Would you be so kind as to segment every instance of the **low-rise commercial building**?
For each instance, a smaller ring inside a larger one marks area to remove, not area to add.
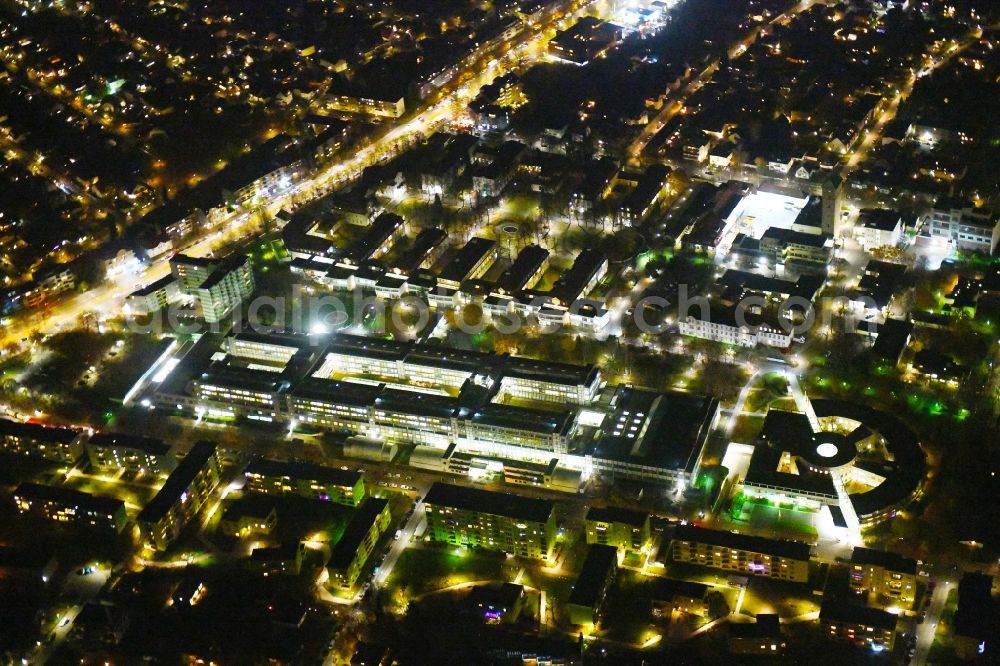
[[[651,539],[649,514],[635,510],[613,507],[590,507],[586,517],[586,538],[588,544],[613,545],[623,553],[627,552],[638,553],[648,548]]]
[[[195,444],[171,474],[155,496],[142,510],[138,517],[139,526],[146,545],[157,550],[163,550],[178,537],[181,531],[200,510],[213,493],[220,480],[221,468],[214,443],[202,441]]]
[[[720,569],[796,582],[808,581],[810,550],[808,544],[794,541],[779,540],[704,528],[691,525],[678,525],[674,530],[670,543],[670,554],[674,561],[687,562]]]
[[[355,507],[364,499],[366,492],[363,476],[357,471],[334,468],[303,462],[285,462],[265,459],[252,461],[245,471],[246,481],[246,489],[251,492],[274,495],[290,494],[308,498],[330,501]]]
[[[917,564],[915,560],[897,554],[860,547],[854,547],[850,564],[850,587],[856,593],[863,596],[866,601],[873,601],[883,606],[893,606],[903,609],[912,609],[917,585]]]
[[[96,433],[87,440],[86,448],[92,469],[103,471],[125,470],[135,473],[150,473],[156,475],[169,472],[176,467],[176,458],[172,455],[170,446],[159,439],[115,433]]]
[[[380,537],[389,527],[391,520],[388,500],[380,498],[367,498],[360,505],[332,551],[328,566],[330,580],[343,589],[353,588]]]
[[[592,543],[588,548],[588,552],[580,573],[574,585],[567,602],[567,611],[570,623],[586,627],[599,625],[602,614],[602,608],[606,595],[616,576],[618,565],[618,552],[617,547]]]
[[[117,534],[124,530],[127,520],[124,502],[114,498],[94,495],[64,487],[44,485],[26,482],[19,485],[14,493],[14,500],[20,513],[87,530]]]
[[[58,427],[50,427],[0,418],[0,449],[19,455],[34,457],[66,464],[73,464],[83,455],[83,445],[76,430]]]
[[[878,651],[892,651],[896,634],[897,615],[878,609],[841,601],[824,601],[821,607],[819,619],[822,626],[830,638],[846,639],[862,647],[868,647]]]
[[[550,560],[553,551],[556,528],[553,502],[505,493],[500,493],[439,483],[435,483],[425,497],[428,538],[433,541],[468,547],[496,550],[534,559]]]

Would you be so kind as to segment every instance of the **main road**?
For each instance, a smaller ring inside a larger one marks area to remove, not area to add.
[[[258,209],[272,216],[282,210],[293,210],[338,189],[359,176],[366,167],[385,162],[414,144],[422,141],[459,116],[482,87],[494,79],[540,59],[552,34],[590,11],[601,13],[607,9],[607,0],[559,0],[538,11],[507,39],[494,39],[480,45],[460,61],[465,64],[442,83],[439,89],[414,111],[392,125],[382,127],[377,134],[351,154],[317,172],[310,174],[251,210],[238,210],[180,250],[192,256],[208,256],[252,232],[259,218]],[[50,333],[68,325],[73,326],[78,318],[87,313],[114,315],[120,313],[125,297],[140,285],[147,284],[167,274],[169,267],[166,257],[154,262],[140,273],[114,279],[87,291],[64,299],[46,309],[18,313],[5,320],[0,335],[0,348],[26,342],[30,335]]]

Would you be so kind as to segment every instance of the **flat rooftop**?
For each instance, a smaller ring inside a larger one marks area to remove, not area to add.
[[[696,467],[711,425],[718,411],[718,401],[713,398],[677,392],[658,392],[621,385],[612,400],[612,410],[605,418],[601,433],[593,452],[595,457],[666,469],[693,471]]]
[[[117,433],[95,433],[88,441],[88,446],[103,447],[126,448],[144,452],[153,455],[165,455],[169,452],[171,447],[160,439]]]
[[[195,478],[215,454],[217,448],[215,444],[207,441],[200,441],[195,444],[170,475],[164,484],[153,498],[140,512],[138,518],[139,522],[155,523],[162,519],[188,489]]]
[[[649,519],[649,514],[641,511],[618,507],[598,507],[594,506],[589,508],[586,518],[587,521],[601,522],[610,523],[615,522],[629,525],[635,527],[642,527]]]
[[[554,512],[554,502],[507,493],[495,492],[437,482],[431,488],[424,500],[428,505],[475,512],[540,523],[546,523]]]
[[[5,419],[0,419],[0,437],[14,437],[30,439],[44,442],[61,443],[68,443],[77,437],[77,432],[68,428],[44,426],[39,424],[27,423]]]
[[[798,560],[808,561],[810,556],[810,548],[808,544],[802,542],[787,540],[780,540],[757,536],[734,533],[728,531],[716,530],[689,525],[679,525],[674,528],[672,540],[701,543],[716,546]]]
[[[890,571],[901,573],[917,574],[917,564],[916,560],[894,553],[862,547],[855,547],[852,552],[851,563],[881,566]]]
[[[617,567],[618,561],[618,552],[616,547],[602,544],[593,544],[588,547],[588,551],[579,575],[573,587],[568,600],[568,604],[586,607],[594,607],[599,600],[607,580],[609,571]]]
[[[52,486],[28,482],[20,483],[13,494],[17,497],[31,501],[55,502],[65,506],[73,506],[90,511],[97,511],[110,515],[124,507],[124,502],[111,497],[96,495],[61,486]]]
[[[876,608],[872,608],[848,602],[837,600],[823,601],[820,612],[820,621],[862,625],[883,630],[895,630],[898,619],[898,616]]]
[[[345,470],[304,462],[286,462],[268,459],[259,459],[251,462],[245,471],[246,475],[257,475],[269,477],[287,478],[348,487],[352,487],[362,478],[362,474],[354,470]]]
[[[346,569],[357,555],[363,542],[380,515],[388,505],[388,499],[369,497],[363,501],[355,511],[351,519],[340,538],[331,551],[331,557],[327,566],[336,569]]]

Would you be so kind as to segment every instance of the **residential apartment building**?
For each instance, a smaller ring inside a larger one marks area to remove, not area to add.
[[[425,497],[428,538],[433,541],[500,551],[529,558],[547,560],[551,557],[554,545],[556,528],[553,502],[505,493],[500,493],[439,483],[435,483]]]
[[[27,482],[19,484],[14,493],[14,501],[20,513],[90,531],[118,534],[124,529],[127,519],[124,502],[114,498],[99,496],[59,486],[49,486]]]
[[[678,525],[674,530],[670,543],[670,553],[673,561],[688,562],[710,567],[747,574],[759,575],[787,581],[804,582],[808,581],[810,550],[808,544],[792,541],[778,540],[687,525]]]
[[[71,464],[77,461],[83,454],[83,446],[77,432],[66,428],[44,426],[37,424],[25,423],[0,418],[0,449],[19,455],[39,458],[60,463]]]
[[[217,322],[223,319],[253,293],[255,284],[251,264],[248,256],[231,256],[222,262],[203,284],[194,291],[202,314],[207,322]]]
[[[588,544],[613,545],[622,553],[628,552],[638,553],[649,547],[651,538],[649,514],[635,510],[613,507],[590,507],[586,517],[586,538]]]
[[[171,274],[178,283],[180,293],[194,297],[198,304],[201,315],[209,322],[219,322],[237,307],[243,300],[252,294],[255,286],[251,264],[248,255],[234,254],[220,260],[190,257],[179,253],[170,259]]]
[[[106,472],[111,471],[124,470],[135,473],[147,473],[158,475],[172,471],[176,466],[176,458],[172,455],[170,446],[158,439],[115,433],[96,433],[87,440],[86,449],[92,469]]]
[[[219,523],[219,529],[225,535],[239,538],[243,538],[251,535],[270,534],[277,525],[277,509],[272,503],[259,501],[257,497],[251,497],[231,501],[226,508]]]
[[[655,619],[671,621],[674,613],[693,615],[708,616],[708,604],[706,598],[712,588],[705,584],[689,581],[660,577],[651,578],[650,584],[652,588],[651,613]]]
[[[129,315],[146,315],[160,310],[178,299],[181,295],[180,284],[173,275],[168,275],[130,294],[126,299],[126,310]]]
[[[195,444],[171,474],[155,496],[142,510],[137,518],[145,544],[157,550],[164,550],[177,538],[183,529],[197,514],[212,494],[220,481],[221,466],[217,456],[216,444],[203,441]]]
[[[305,544],[296,540],[283,542],[278,546],[254,548],[250,555],[249,566],[265,576],[287,575],[296,577],[301,571],[302,560],[305,554]]]
[[[821,607],[819,620],[828,637],[848,640],[860,646],[890,653],[894,645],[898,616],[882,610],[841,601],[824,601]]]
[[[588,552],[580,573],[573,587],[567,602],[567,613],[571,624],[587,627],[599,625],[602,614],[602,609],[608,590],[614,581],[618,566],[618,550],[615,546],[593,544],[588,547]]]
[[[731,653],[741,655],[779,655],[783,653],[787,644],[781,633],[778,614],[757,614],[754,623],[730,623],[728,647]]]
[[[854,547],[850,563],[850,586],[853,591],[864,598],[866,602],[872,601],[881,606],[893,606],[903,609],[912,609],[917,585],[917,564],[915,560],[897,554],[861,547]]]
[[[389,528],[391,517],[387,499],[369,497],[363,501],[355,512],[339,540],[331,551],[331,556],[327,566],[330,578],[339,587],[346,590],[353,588],[363,570],[381,535]]]
[[[357,505],[365,498],[366,490],[362,474],[353,470],[345,470],[302,462],[285,462],[265,459],[252,461],[245,471],[247,491],[257,493],[272,495],[281,495],[288,494],[353,506]]]

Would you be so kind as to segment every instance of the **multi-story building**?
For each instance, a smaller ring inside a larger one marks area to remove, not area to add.
[[[230,355],[268,366],[283,368],[299,353],[316,345],[315,341],[307,336],[295,334],[285,334],[273,331],[262,333],[251,330],[242,330],[236,334],[226,338],[225,346]]]
[[[127,519],[124,502],[114,498],[98,496],[64,487],[43,485],[34,483],[21,483],[14,492],[14,499],[20,513],[35,516],[57,523],[66,524],[83,529],[118,534],[124,529]]]
[[[347,590],[353,588],[365,565],[379,540],[380,536],[388,529],[391,519],[388,500],[370,497],[364,500],[358,508],[345,529],[340,539],[331,551],[331,556],[327,566],[330,578],[338,587]]]
[[[194,297],[197,301],[200,312],[207,322],[219,322],[226,316],[254,291],[254,279],[249,257],[241,254],[234,254],[220,260],[190,257],[179,253],[170,259],[171,274],[178,283],[180,293]]]
[[[897,554],[860,547],[854,547],[850,564],[850,587],[856,593],[864,596],[866,602],[870,600],[875,601],[878,605],[908,609],[912,608],[917,585],[917,564],[915,560]]]
[[[602,608],[607,592],[615,578],[618,566],[618,549],[613,546],[597,544],[593,544],[588,547],[588,552],[580,573],[573,587],[567,602],[567,612],[571,624],[583,626],[595,626],[599,624],[602,614]]]
[[[1000,244],[1000,217],[988,208],[977,208],[967,201],[948,199],[942,199],[937,202],[924,220],[923,231],[931,238],[947,243],[953,249],[991,254],[995,252]]]
[[[445,287],[455,289],[460,288],[463,282],[481,277],[491,266],[497,255],[497,245],[496,241],[479,237],[475,237],[463,246],[449,263],[442,270],[438,278],[439,284]]]
[[[282,575],[296,576],[300,573],[302,562],[305,552],[305,544],[296,540],[283,542],[279,545],[271,547],[253,548],[249,560],[250,566],[265,576]]]
[[[590,507],[586,517],[586,538],[588,544],[613,545],[622,552],[638,553],[648,548],[651,539],[649,514],[639,511],[615,507]]]
[[[130,294],[126,299],[126,309],[128,314],[135,315],[146,315],[160,310],[178,299],[181,294],[179,281],[172,275],[168,275]]]
[[[571,267],[561,275],[552,288],[550,294],[557,304],[566,307],[577,301],[580,297],[588,294],[600,281],[606,275],[609,264],[607,256],[600,251],[592,248],[584,248],[576,258]]]
[[[402,217],[393,213],[385,212],[375,218],[367,228],[365,233],[352,244],[340,258],[338,262],[350,267],[357,267],[370,260],[379,258],[387,252],[395,241],[404,232],[404,221]]]
[[[474,409],[464,407],[459,398],[356,383],[310,378],[292,390],[288,398],[289,413],[301,421],[339,430],[368,435],[394,442],[411,442],[445,448],[456,441],[463,441],[472,449],[487,452],[498,451],[506,447],[520,447],[558,453],[566,453],[577,425],[574,411],[568,410],[552,411],[490,403]]]
[[[753,348],[759,345],[786,349],[792,344],[794,327],[790,321],[771,319],[748,311],[739,311],[734,308],[719,306],[708,308],[696,308],[697,315],[691,314],[678,322],[679,332],[686,336],[715,341],[740,347]]]
[[[270,534],[277,525],[277,509],[272,503],[259,501],[257,497],[234,500],[226,507],[219,524],[220,531],[225,535],[240,538],[257,534]]]
[[[548,560],[552,557],[556,528],[553,502],[505,493],[500,493],[439,483],[435,483],[425,497],[428,538],[433,541],[500,551],[535,559]]]
[[[155,496],[139,513],[138,521],[141,532],[147,545],[158,550],[163,550],[178,537],[181,531],[200,510],[218,485],[221,471],[215,444],[203,441],[195,444],[171,474]]]
[[[894,644],[898,617],[894,614],[881,610],[837,600],[839,601],[823,601],[819,617],[821,625],[830,637],[849,640],[860,646],[870,648],[874,650],[891,652]]]
[[[787,644],[781,633],[779,618],[778,614],[757,614],[754,623],[730,623],[728,647],[731,653],[741,655],[779,655],[783,653]]]
[[[457,389],[476,374],[487,374],[499,381],[501,394],[528,400],[559,403],[588,404],[594,401],[602,385],[599,369],[592,365],[575,365],[489,353],[440,348],[422,344],[411,344],[339,333],[324,352],[324,361],[312,376],[326,378],[354,375],[364,375],[394,381],[440,386]]]
[[[562,466],[557,458],[552,458],[546,463],[483,455],[458,451],[457,445],[453,444],[445,450],[429,447],[417,447],[410,455],[409,464],[416,467],[463,476],[478,482],[502,481],[510,484],[530,486],[565,492],[575,493],[579,491],[583,480],[583,471]]]
[[[542,274],[548,264],[549,252],[540,246],[532,244],[522,249],[510,267],[503,272],[497,282],[497,291],[502,294],[514,294],[529,285]]]
[[[254,292],[254,279],[249,257],[244,255],[235,255],[224,259],[206,281],[199,286],[195,292],[202,316],[209,322],[218,322],[239,306],[242,301]]]
[[[83,455],[83,446],[77,432],[66,428],[44,426],[40,425],[0,419],[0,448],[14,454],[41,458],[59,463],[72,464]]]
[[[878,247],[889,246],[894,247],[898,245],[903,236],[904,222],[902,215],[896,211],[884,209],[863,209],[860,213],[854,231],[855,238],[864,249],[868,251]]]
[[[585,17],[571,27],[557,33],[548,45],[548,52],[554,57],[583,66],[606,51],[622,38],[622,28],[610,23],[605,22],[593,17]]]
[[[808,544],[794,541],[778,540],[687,525],[676,526],[670,542],[671,558],[676,561],[693,563],[715,568],[747,574],[759,575],[787,581],[804,582],[808,581],[810,550]]]
[[[953,622],[954,636],[953,643],[956,655],[960,659],[985,664],[995,663],[999,648],[996,638],[1000,633],[1000,606],[992,594],[993,578],[987,574],[969,571],[963,574],[958,586],[958,603]]]
[[[176,459],[171,453],[171,447],[159,439],[115,433],[96,433],[86,442],[86,448],[92,468],[102,471],[125,470],[135,473],[150,473],[156,475],[169,472],[176,467]]]
[[[332,95],[324,99],[322,103],[324,110],[345,114],[366,116],[373,119],[380,120],[398,119],[402,116],[406,108],[404,95],[377,95],[359,93],[361,94],[350,94]]]
[[[660,577],[651,578],[652,593],[651,606],[651,613],[654,618],[671,620],[673,613],[706,616],[709,614],[707,596],[712,588],[705,584],[689,581]]]
[[[365,497],[366,491],[362,474],[352,470],[344,470],[303,462],[285,462],[264,459],[252,461],[245,471],[246,481],[246,489],[251,492],[275,495],[289,494],[354,506],[360,503]]]
[[[778,227],[769,227],[759,239],[759,248],[762,253],[781,263],[801,262],[826,265],[830,259],[832,242],[829,236],[804,232]]]
[[[677,392],[658,392],[621,384],[613,393],[602,420],[600,435],[590,453],[594,469],[609,477],[669,484],[680,490],[691,484],[699,471],[705,444],[720,415],[718,399]]]

